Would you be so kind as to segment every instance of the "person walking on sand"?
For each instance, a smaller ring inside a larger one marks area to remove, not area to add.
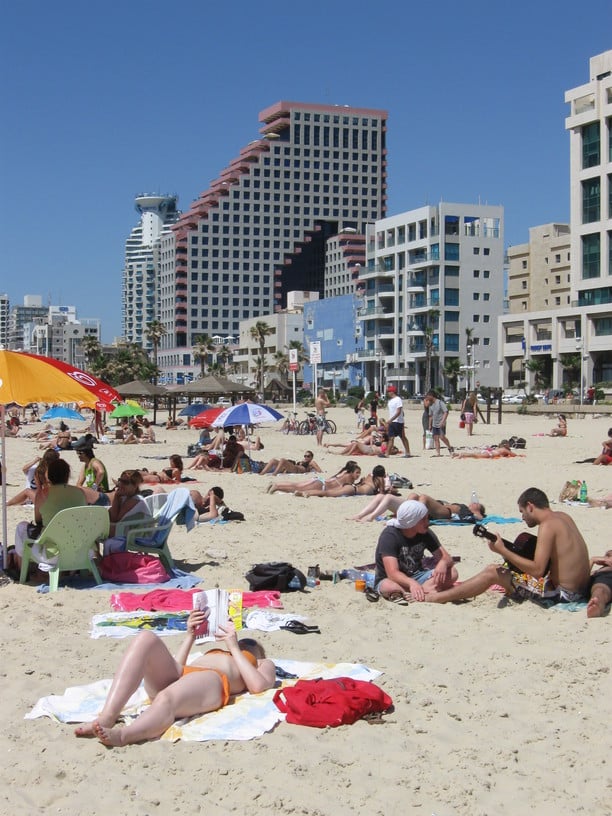
[[[177,720],[217,710],[225,706],[232,695],[248,692],[255,694],[271,689],[275,683],[275,664],[265,657],[264,648],[255,640],[246,637],[238,641],[234,625],[231,621],[221,625],[214,638],[223,642],[227,649],[212,649],[187,666],[187,658],[196,638],[196,631],[209,617],[209,609],[190,613],[187,623],[187,635],[175,659],[161,639],[151,631],[141,632],[128,648],[119,666],[102,710],[94,721],[75,728],[76,737],[96,736],[105,746],[117,747],[158,738]],[[128,726],[115,727],[121,712],[129,699],[139,686],[142,680],[151,702]]]
[[[459,585],[443,591],[432,591],[425,599],[430,602],[443,603],[472,598],[483,593],[494,584],[502,585],[508,595],[516,591],[521,597],[533,600],[541,600],[541,596],[528,589],[523,578],[523,574],[538,579],[549,576],[552,589],[557,594],[546,599],[556,603],[584,600],[587,596],[591,568],[586,543],[572,518],[567,513],[551,510],[546,494],[538,488],[532,487],[524,491],[518,498],[518,508],[528,527],[539,527],[533,558],[524,557],[507,548],[500,536],[488,543],[489,549],[502,557],[514,567],[492,564]]]
[[[387,449],[384,455],[387,457],[394,453],[395,437],[400,438],[402,442],[405,452],[405,457],[410,457],[410,446],[405,434],[405,418],[402,399],[397,393],[396,387],[392,384],[387,386],[388,401],[387,406],[389,414],[389,418],[387,427],[388,443]]]
[[[430,429],[433,437],[436,455],[440,457],[440,441],[443,441],[452,456],[454,449],[451,445],[446,435],[446,425],[448,414],[448,409],[444,401],[432,390],[427,393],[423,404],[428,408],[429,412]]]
[[[461,407],[462,418],[464,421],[468,436],[473,436],[473,426],[477,419],[477,396],[475,392],[471,392],[466,395]]]

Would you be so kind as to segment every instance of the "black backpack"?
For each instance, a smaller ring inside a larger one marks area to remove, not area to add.
[[[244,575],[248,582],[250,591],[267,590],[274,590],[285,592],[303,590],[306,585],[306,576],[300,571],[287,562],[268,562],[253,565],[252,569]]]
[[[521,449],[526,449],[526,439],[514,436],[512,436],[509,441],[510,448]]]

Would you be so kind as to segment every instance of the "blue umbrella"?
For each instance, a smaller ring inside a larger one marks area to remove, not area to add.
[[[247,402],[238,404],[223,411],[212,423],[212,427],[222,427],[244,425],[255,425],[264,422],[272,422],[283,418],[283,415],[274,409],[265,405]]]
[[[77,420],[84,421],[85,417],[75,410],[63,405],[57,405],[52,407],[42,415],[41,420],[45,421],[49,420],[62,419]]]
[[[185,406],[179,413],[178,416],[184,416],[193,417],[210,408],[210,404],[196,403]]]

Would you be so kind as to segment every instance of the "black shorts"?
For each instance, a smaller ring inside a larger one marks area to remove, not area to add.
[[[404,423],[390,422],[387,427],[387,434],[389,438],[397,437],[401,438],[404,434]]]
[[[597,573],[591,576],[589,587],[589,591],[595,584],[600,583],[606,585],[612,592],[612,571],[606,571]]]

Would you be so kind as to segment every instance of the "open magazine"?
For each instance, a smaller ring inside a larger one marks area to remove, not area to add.
[[[215,633],[218,629],[220,624],[225,624],[230,618],[234,623],[236,630],[242,629],[242,592],[235,590],[226,590],[215,588],[193,594],[192,606],[194,610],[210,609],[210,614],[208,618],[196,631],[196,638],[195,643],[201,643],[215,640]]]

